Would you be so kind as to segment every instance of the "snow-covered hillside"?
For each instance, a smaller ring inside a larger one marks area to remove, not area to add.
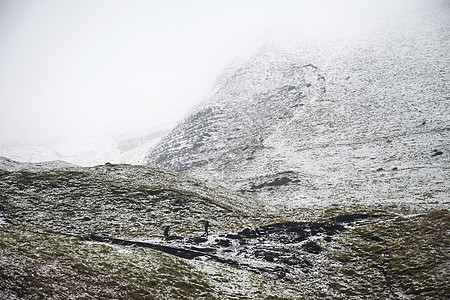
[[[449,207],[450,125],[450,7],[448,1],[415,1],[392,14],[380,19],[370,28],[345,38],[310,41],[291,40],[281,45],[269,45],[240,67],[227,74],[211,97],[149,152],[145,163],[187,172],[254,196],[278,207],[313,207],[344,203],[351,205],[369,204],[402,206],[412,204],[418,209],[440,206]]]

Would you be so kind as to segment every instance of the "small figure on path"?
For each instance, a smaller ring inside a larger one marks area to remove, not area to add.
[[[201,236],[208,236],[208,233],[209,223],[207,220],[205,223],[205,231],[203,235]]]
[[[164,240],[167,240],[169,236],[169,234],[170,226],[166,226],[164,230]]]

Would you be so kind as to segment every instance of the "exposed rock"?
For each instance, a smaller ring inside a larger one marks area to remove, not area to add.
[[[216,239],[215,241],[217,244],[218,245],[222,247],[229,247],[233,244],[232,243],[230,240],[226,239]]]
[[[365,219],[370,218],[376,218],[383,217],[380,215],[362,214],[347,214],[345,215],[341,215],[336,217],[335,220],[338,223],[353,222],[357,220]]]
[[[248,238],[256,238],[257,236],[257,234],[255,230],[252,230],[248,228],[245,228],[245,229],[237,234],[240,236],[242,236]]]
[[[383,241],[383,238],[380,236],[374,233],[372,234],[371,234],[367,237],[371,240],[377,242]]]
[[[271,182],[267,182],[254,186],[252,186],[252,190],[260,189],[265,187],[269,187],[280,186],[285,185],[293,181],[291,179],[287,177],[281,177],[283,178],[278,178]]]
[[[193,243],[197,244],[206,242],[209,239],[202,237],[192,237],[187,240],[187,243]]]
[[[308,273],[308,269],[313,267],[313,262],[307,259],[307,253],[316,255],[325,250],[318,243],[310,238],[326,235],[323,240],[331,241],[330,235],[336,234],[345,229],[344,225],[349,224],[356,219],[374,219],[379,216],[359,214],[338,216],[335,219],[340,222],[313,222],[307,223],[287,222],[270,224],[253,229],[246,228],[237,234],[229,234],[207,238],[203,237],[190,237],[186,238],[176,237],[170,237],[165,243],[161,241],[149,242],[143,242],[104,237],[97,235],[90,235],[85,238],[89,239],[121,245],[130,245],[150,248],[188,259],[201,257],[232,265],[244,266],[256,272],[275,273],[278,278],[283,279],[289,274],[289,277],[296,276],[296,270]],[[265,267],[259,265],[264,261]],[[287,269],[285,265],[290,266],[291,270]]]
[[[311,241],[302,245],[302,248],[306,250],[306,251],[310,253],[317,254],[323,251],[322,247],[321,247],[316,243]]]
[[[433,153],[432,156],[436,156],[444,154],[442,153],[444,152],[435,149],[434,151],[433,149]]]

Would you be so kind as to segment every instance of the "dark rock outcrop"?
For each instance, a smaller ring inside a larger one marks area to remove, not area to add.
[[[307,257],[311,255],[317,255],[326,250],[320,241],[327,243],[331,241],[330,236],[338,233],[345,229],[345,225],[352,223],[356,220],[378,218],[378,215],[360,214],[339,215],[328,222],[312,222],[306,223],[290,222],[276,223],[263,226],[254,229],[246,228],[238,233],[207,237],[190,237],[186,238],[172,237],[165,242],[161,241],[149,242],[131,241],[94,235],[90,235],[86,239],[102,242],[131,246],[147,247],[184,258],[191,259],[202,257],[228,264],[242,266],[258,272],[269,272],[283,279],[290,271],[286,266],[306,272],[315,264]],[[367,238],[381,242],[382,238],[374,234]],[[260,267],[263,262],[265,267]]]
[[[433,149],[433,153],[432,156],[435,157],[433,156],[438,156],[443,154],[443,152],[435,149],[434,151]]]

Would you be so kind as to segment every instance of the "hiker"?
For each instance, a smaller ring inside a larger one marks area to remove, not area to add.
[[[164,230],[164,240],[167,240],[169,238],[169,234],[170,226],[166,226]]]
[[[209,223],[207,220],[205,223],[205,231],[203,235],[201,236],[208,236],[208,231]]]

